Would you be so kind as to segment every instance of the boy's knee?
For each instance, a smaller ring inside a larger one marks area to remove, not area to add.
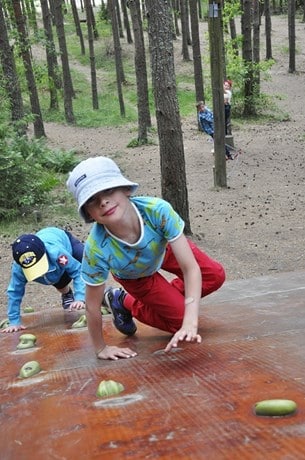
[[[222,286],[226,278],[224,267],[220,264],[219,263],[215,263],[212,273],[208,280],[205,281],[203,277],[203,291],[202,293],[203,297],[208,295],[217,290]]]

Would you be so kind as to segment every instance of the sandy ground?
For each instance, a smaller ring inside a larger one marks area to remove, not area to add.
[[[195,116],[182,120],[191,223],[194,238],[204,250],[223,264],[226,270],[228,280],[246,278],[305,269],[304,194],[304,149],[305,141],[304,92],[305,54],[304,46],[305,30],[304,23],[296,22],[297,48],[298,52],[296,60],[297,74],[288,74],[288,54],[283,51],[288,45],[287,20],[282,17],[273,17],[273,56],[276,62],[271,71],[272,79],[262,83],[262,91],[276,95],[278,104],[289,117],[284,122],[260,124],[247,123],[242,129],[233,125],[234,143],[243,151],[236,160],[227,162],[228,189],[215,190],[213,180],[213,167],[214,159],[207,137],[197,130]],[[50,144],[59,148],[75,149],[83,155],[93,156],[100,155],[110,156],[118,162],[127,177],[140,183],[139,194],[160,195],[160,174],[159,151],[156,138],[156,144],[132,149],[127,148],[128,142],[135,137],[136,126],[113,128],[85,129],[48,123],[45,127]],[[1,311],[5,312],[6,300],[5,292],[9,276],[9,268],[11,263],[10,238],[1,236],[1,265],[0,270],[1,290],[0,295]],[[36,305],[58,303],[59,299],[54,289],[44,289],[33,283],[28,286],[25,303]],[[85,238],[90,228],[86,225],[68,222],[79,237]]]

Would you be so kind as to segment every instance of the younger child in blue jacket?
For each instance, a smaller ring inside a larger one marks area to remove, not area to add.
[[[54,286],[62,296],[62,308],[72,310],[78,310],[85,307],[85,285],[81,278],[81,264],[84,245],[70,233],[61,229],[54,227],[49,227],[41,230],[34,234],[25,234],[18,237],[12,245],[12,249],[14,261],[12,266],[11,277],[7,291],[8,301],[8,306],[7,308],[9,323],[8,327],[4,328],[1,332],[14,332],[26,329],[21,323],[20,309],[27,282],[34,281],[41,284]],[[73,283],[74,293],[71,288],[70,283],[73,279]]]

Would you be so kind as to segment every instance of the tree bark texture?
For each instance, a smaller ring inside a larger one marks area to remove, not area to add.
[[[13,6],[18,33],[18,37],[21,55],[23,62],[27,82],[28,90],[31,106],[31,110],[34,117],[33,125],[34,127],[34,133],[36,138],[40,138],[45,136],[45,132],[42,117],[36,84],[32,66],[29,41],[27,36],[24,17],[22,13],[21,6],[19,0],[13,0]]]
[[[51,20],[51,16],[47,0],[40,0],[44,30],[46,41],[46,54],[48,73],[49,86],[50,98],[50,109],[54,109],[57,110],[59,105],[58,100],[57,89],[62,88],[62,82],[59,73],[58,65],[57,61],[56,50],[53,38],[52,24]]]
[[[256,114],[256,110],[254,98],[253,83],[253,60],[252,37],[252,26],[251,28],[252,20],[251,10],[252,8],[252,0],[242,0],[242,5],[241,28],[243,37],[242,50],[242,55],[246,68],[244,83],[244,112],[243,112],[245,116],[251,116]]]
[[[85,55],[85,47],[83,35],[80,23],[78,11],[77,7],[76,2],[75,0],[70,0],[71,2],[71,6],[74,22],[76,30],[76,33],[80,40],[81,54],[84,55]]]
[[[194,76],[195,85],[196,101],[205,100],[204,91],[204,84],[202,68],[202,61],[200,47],[199,24],[198,17],[197,4],[197,0],[189,0],[190,14],[191,23],[192,45],[193,54]]]
[[[135,67],[137,90],[138,125],[138,141],[141,143],[147,143],[147,128],[151,127],[151,120],[149,106],[147,73],[145,47],[142,24],[140,5],[139,0],[128,0],[128,6],[129,6],[133,29],[135,50]]]
[[[133,43],[129,20],[127,7],[126,2],[127,4],[127,0],[121,0],[121,7],[123,15],[124,27],[126,31],[127,38],[127,42],[130,44]]]
[[[232,46],[234,51],[235,56],[238,56],[239,54],[239,50],[238,45],[236,41],[237,37],[236,27],[234,18],[230,18],[229,22],[230,30],[230,35],[233,42]]]
[[[120,7],[119,0],[112,0],[114,3],[114,10],[116,11],[117,19],[118,28],[119,36],[120,38],[124,38],[124,34],[122,22],[121,18]]]
[[[266,46],[266,58],[267,60],[272,59],[272,44],[271,37],[272,27],[271,23],[270,4],[270,0],[264,0],[264,4],[265,22],[265,26]]]
[[[189,34],[188,21],[187,6],[186,4],[187,0],[180,0],[181,25],[182,35],[182,52],[183,60],[188,61],[190,61],[190,58],[188,46],[189,40],[188,41]]]
[[[288,26],[289,48],[289,70],[288,68],[289,73],[294,73],[296,70],[296,49],[295,42],[296,38],[295,29],[295,10],[296,12],[295,0],[288,0]]]
[[[174,32],[174,38],[176,39],[177,36],[180,36],[180,30],[178,18],[178,13],[180,10],[179,4],[179,0],[171,0],[172,7],[173,11]]]
[[[65,116],[67,123],[73,124],[75,123],[75,119],[73,111],[73,105],[72,100],[75,95],[70,71],[68,55],[67,47],[66,43],[64,26],[62,10],[62,0],[54,0],[54,7],[56,28],[60,52],[62,65],[63,77],[64,102]]]
[[[185,233],[191,234],[188,204],[188,195],[186,181],[186,175],[183,140],[176,87],[170,8],[169,2],[165,0],[146,0],[146,6],[147,10],[149,43],[153,86],[160,151],[161,175],[161,186],[163,198],[170,202],[175,210],[181,215],[185,222]]]
[[[119,35],[119,31],[117,19],[116,0],[108,0],[108,8],[110,12],[111,21],[113,38],[114,45],[115,59],[116,72],[117,86],[118,96],[120,108],[120,113],[122,117],[125,117],[125,108],[122,89],[122,84],[125,80],[125,78],[121,53],[120,39]]]
[[[260,71],[259,67],[260,61],[260,19],[259,4],[259,0],[253,0],[253,61],[254,65],[253,78],[253,84],[254,96],[255,98],[259,97],[260,89]]]
[[[91,4],[90,0],[84,0],[86,14],[89,49],[90,57],[91,81],[92,105],[93,109],[97,110],[99,107],[98,101],[97,80],[95,61],[94,42],[93,26],[92,21],[91,8]]]
[[[10,45],[7,31],[5,18],[3,12],[2,5],[2,1],[0,1],[0,59],[2,67],[5,88],[9,98],[11,113],[11,118],[13,122],[23,119],[24,114],[23,101],[18,77],[16,69],[14,57],[12,49]],[[25,132],[25,126],[21,131]]]

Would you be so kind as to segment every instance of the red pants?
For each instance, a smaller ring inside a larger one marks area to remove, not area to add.
[[[115,278],[124,288],[127,292],[124,302],[124,306],[132,312],[132,316],[143,323],[162,330],[174,333],[181,328],[184,315],[185,303],[183,274],[178,264],[169,244],[161,269],[178,276],[170,282],[159,272],[147,277],[132,280]],[[225,273],[222,265],[212,259],[197,247],[193,242],[188,241],[197,262],[201,268],[202,278],[202,297],[206,296],[221,287],[225,280]]]

